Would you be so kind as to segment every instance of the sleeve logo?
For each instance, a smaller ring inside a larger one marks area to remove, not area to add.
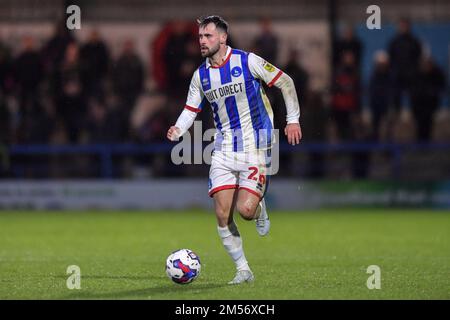
[[[269,72],[273,72],[275,71],[275,67],[271,64],[267,62],[265,62],[263,66],[265,67],[263,68]]]

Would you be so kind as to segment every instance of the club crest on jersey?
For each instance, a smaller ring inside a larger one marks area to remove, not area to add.
[[[273,72],[275,71],[275,67],[271,64],[267,62],[265,62],[264,65],[264,69],[268,71],[269,72]]]
[[[239,77],[242,73],[242,69],[238,66],[237,66],[235,67],[231,70],[231,73],[234,78],[235,77]]]
[[[202,81],[203,86],[208,86],[209,84],[209,79],[207,78],[203,78]]]

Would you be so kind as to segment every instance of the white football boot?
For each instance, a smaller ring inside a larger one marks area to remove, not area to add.
[[[234,278],[234,279],[227,283],[230,285],[240,284],[246,282],[252,282],[254,281],[254,277],[252,272],[249,270],[240,270],[239,272],[238,270]]]
[[[268,234],[270,227],[270,221],[267,212],[264,198],[260,201],[259,206],[261,207],[261,211],[259,216],[256,220],[255,218],[257,232],[260,236],[264,236]]]

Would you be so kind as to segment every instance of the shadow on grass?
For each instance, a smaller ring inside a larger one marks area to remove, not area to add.
[[[179,285],[174,283],[170,283],[170,280],[163,276],[130,276],[108,275],[83,275],[81,279],[99,279],[138,280],[156,280],[160,282],[165,282],[168,284],[140,289],[108,292],[103,293],[92,290],[87,291],[79,290],[74,290],[68,295],[57,298],[62,300],[75,299],[99,299],[103,300],[118,299],[167,299],[167,295],[171,293],[182,294],[196,294],[226,286],[225,283],[218,284],[212,283],[198,283],[183,285]],[[67,278],[63,276],[58,276],[55,278]],[[159,296],[164,293],[164,297]]]
[[[184,286],[173,284],[161,286],[139,289],[134,290],[118,291],[105,293],[76,291],[72,294],[58,298],[63,300],[74,299],[97,299],[104,300],[127,299],[167,299],[167,296],[162,297],[158,297],[158,295],[163,294],[167,295],[169,293],[173,292],[179,294],[200,293],[225,286],[225,284],[200,284],[195,286],[187,285]],[[193,299],[191,295],[189,299]]]
[[[114,275],[86,275],[82,274],[81,277],[82,281],[84,279],[102,279],[123,280],[147,280],[151,279],[158,280],[163,279],[163,277],[151,276],[152,275],[142,276]],[[67,279],[69,275],[59,275],[54,277],[54,278],[63,279]]]

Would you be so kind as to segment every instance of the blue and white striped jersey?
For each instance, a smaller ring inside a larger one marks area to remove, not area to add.
[[[273,112],[269,101],[261,85],[261,80],[267,83],[270,88],[282,74],[280,70],[257,55],[228,47],[225,61],[219,67],[211,66],[208,59],[193,73],[185,108],[195,112],[200,112],[208,102],[211,106],[213,113],[215,126],[217,130],[215,137],[215,149],[222,151],[247,152],[258,149],[263,150],[271,147],[273,140]]]

